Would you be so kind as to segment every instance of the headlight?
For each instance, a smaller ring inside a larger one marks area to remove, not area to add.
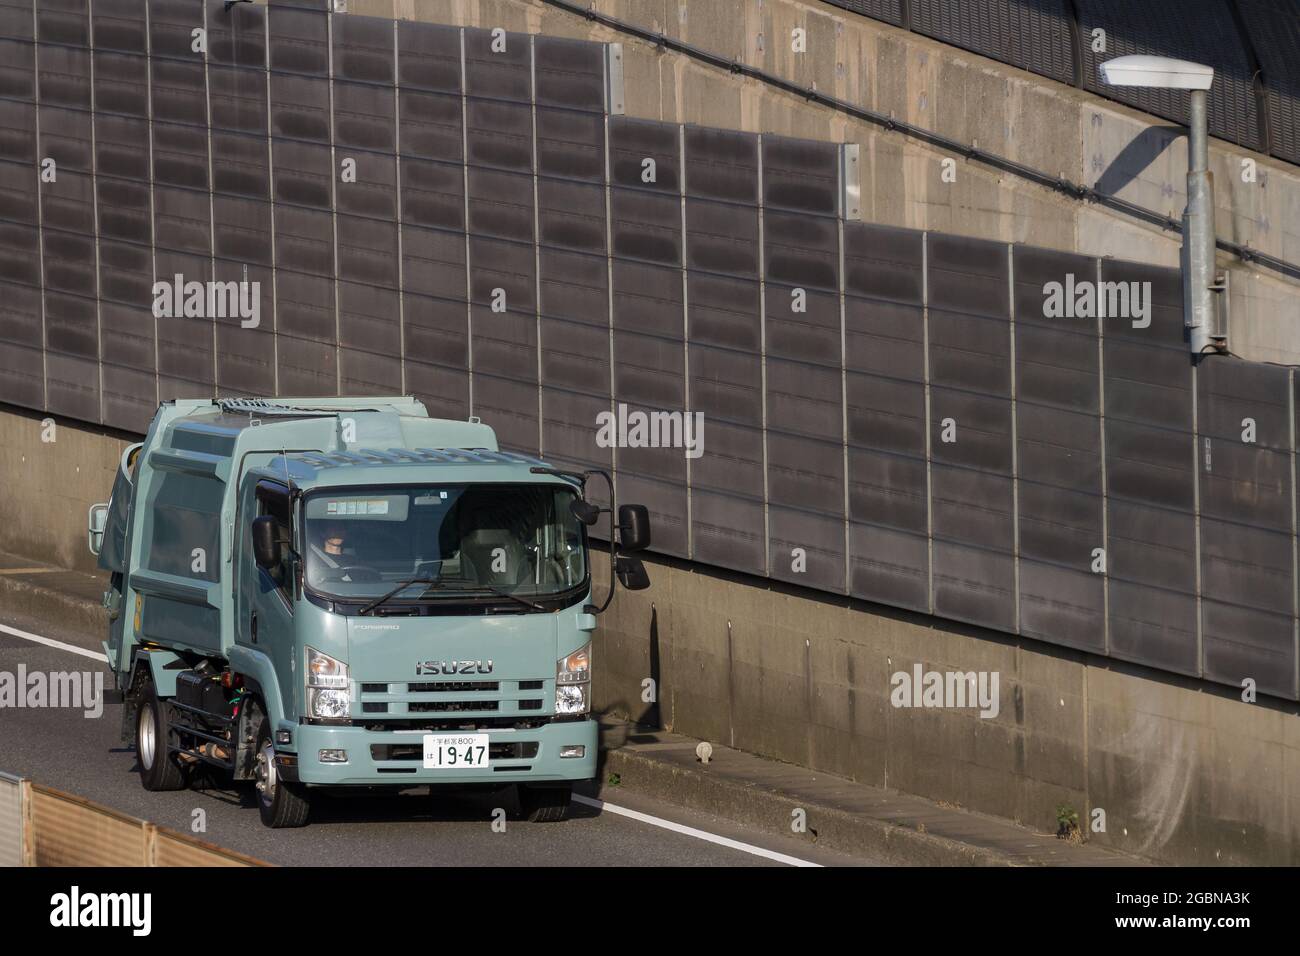
[[[321,719],[345,719],[349,716],[350,706],[349,673],[347,665],[312,648],[306,647],[306,663],[307,712],[309,717]]]
[[[348,685],[348,670],[347,665],[309,647],[307,647],[307,686],[313,687],[346,689]]]
[[[570,714],[583,714],[589,710],[588,685],[558,685],[556,689],[556,713],[561,715]]]
[[[590,680],[590,659],[591,645],[590,643],[557,662],[557,684],[576,684],[585,683]]]
[[[346,719],[349,715],[350,698],[347,691],[328,689],[308,688],[308,711],[311,718],[330,719]]]
[[[590,661],[591,647],[590,643],[557,662],[556,691],[556,713],[560,715],[582,714],[588,712],[590,708],[589,692],[591,671]]]

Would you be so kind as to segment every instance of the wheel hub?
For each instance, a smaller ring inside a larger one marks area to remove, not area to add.
[[[256,788],[262,801],[269,806],[274,802],[278,776],[275,763],[275,754],[273,746],[268,740],[257,755],[255,772]]]
[[[156,724],[152,707],[146,704],[139,709],[137,741],[138,758],[144,770],[150,770],[154,763],[156,752]]]

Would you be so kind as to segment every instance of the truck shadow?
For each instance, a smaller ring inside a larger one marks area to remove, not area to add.
[[[459,790],[422,787],[394,794],[333,792],[319,796],[312,803],[311,825],[370,823],[465,823],[486,824],[502,819],[513,825],[523,818],[513,785],[491,793],[469,793]],[[589,819],[600,815],[600,810],[574,801],[570,809],[570,819]],[[256,806],[251,793],[247,805]]]
[[[402,790],[347,788],[313,793],[310,825],[372,823],[492,823],[504,810],[504,819],[510,823],[517,823],[523,818],[515,786],[508,784],[497,788],[468,789],[449,787],[416,786]],[[252,784],[237,784],[227,776],[207,768],[191,770],[189,791],[223,805],[256,813],[258,807],[257,793]],[[570,819],[594,819],[602,814],[598,808],[575,801],[570,806]],[[598,788],[592,783],[576,787],[576,792],[593,797]]]

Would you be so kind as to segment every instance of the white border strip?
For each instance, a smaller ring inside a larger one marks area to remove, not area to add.
[[[83,656],[95,660],[108,663],[108,657],[102,653],[37,635],[12,627],[0,624],[0,632],[36,643]]]
[[[624,816],[655,826],[698,839],[796,867],[822,867],[816,863],[717,835],[640,812],[574,793],[571,800],[614,814]]]

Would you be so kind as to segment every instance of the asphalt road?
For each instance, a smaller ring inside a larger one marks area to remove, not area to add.
[[[511,789],[492,794],[430,794],[427,787],[383,795],[328,796],[314,800],[311,825],[297,830],[268,830],[261,825],[251,786],[218,780],[202,789],[156,793],[145,792],[138,780],[134,750],[120,741],[121,706],[107,704],[97,719],[68,708],[0,708],[0,770],[97,801],[114,809],[183,832],[190,832],[196,809],[204,811],[206,830],[195,836],[278,865],[487,866],[573,865],[588,866],[785,866],[793,863],[761,854],[766,851],[817,865],[871,865],[874,861],[850,857],[740,826],[620,788],[605,788],[605,808],[575,801],[570,819],[560,824],[534,824],[510,818],[516,806]],[[30,671],[102,671],[106,687],[113,686],[105,664],[65,649],[46,646],[0,631],[0,671],[16,675],[20,664]],[[0,614],[1,624],[99,653],[101,636],[64,632],[38,621]],[[681,831],[682,827],[749,846],[744,850]],[[493,810],[500,807],[508,811],[505,832],[493,831]],[[615,807],[654,817],[657,823],[620,814]],[[590,786],[581,792],[594,798],[596,791]]]

